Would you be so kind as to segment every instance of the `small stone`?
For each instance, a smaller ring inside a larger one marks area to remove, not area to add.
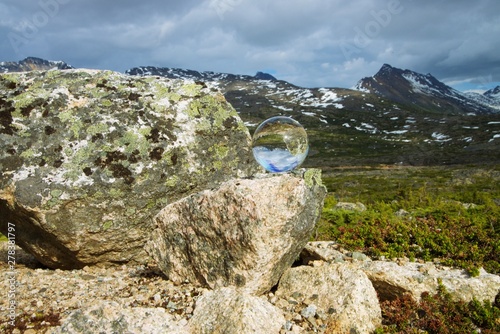
[[[276,306],[281,309],[287,309],[289,307],[289,303],[284,299],[280,299],[282,298],[278,299],[276,303],[275,302],[275,306]]]
[[[317,311],[317,307],[313,304],[312,304],[308,306],[301,311],[301,316],[303,316],[305,318],[313,317],[315,316]]]
[[[352,259],[358,261],[369,261],[370,259],[369,257],[362,253],[358,252],[353,252],[351,255]]]
[[[317,310],[316,314],[318,319],[325,320],[323,321],[327,320],[328,316],[326,312],[322,310]]]
[[[325,262],[317,260],[318,261],[312,261],[312,263],[309,263],[314,267],[319,267],[323,266]]]
[[[317,327],[317,323],[315,318],[313,317],[306,317],[306,319],[313,327]]]
[[[409,212],[403,209],[398,210],[395,214],[396,216],[401,217],[408,216],[409,214]]]

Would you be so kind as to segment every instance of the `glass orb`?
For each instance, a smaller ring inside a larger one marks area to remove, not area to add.
[[[292,170],[302,164],[306,157],[309,149],[307,133],[301,124],[292,118],[283,116],[277,116],[268,119],[260,124],[257,128],[253,136],[252,145],[253,154],[257,162],[269,172],[278,173],[287,172]]]

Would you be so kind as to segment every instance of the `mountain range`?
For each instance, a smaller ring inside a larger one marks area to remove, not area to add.
[[[127,75],[155,76],[196,81],[212,89],[220,90],[236,110],[252,132],[259,123],[273,115],[289,115],[303,124],[309,134],[311,147],[306,166],[330,167],[350,165],[369,165],[392,164],[415,165],[482,164],[500,163],[500,86],[481,94],[460,92],[441,82],[430,74],[422,74],[409,70],[403,70],[384,64],[374,76],[361,79],[353,88],[304,88],[276,78],[269,74],[260,72],[254,76],[212,72],[202,72],[185,69],[145,66],[132,68],[126,71]],[[63,62],[53,62],[31,57],[19,62],[0,62],[0,73],[31,70],[68,69],[74,68]]]
[[[17,62],[0,62],[0,73],[18,72],[38,70],[47,70],[58,69],[60,70],[73,69],[75,68],[62,61],[51,61],[38,58],[34,57],[29,57]]]

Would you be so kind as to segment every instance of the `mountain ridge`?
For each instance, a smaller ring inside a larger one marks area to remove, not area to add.
[[[354,87],[354,89],[365,92],[373,93],[401,103],[410,103],[427,110],[444,110],[452,112],[479,113],[493,113],[500,112],[500,101],[493,101],[489,96],[483,95],[483,99],[472,99],[470,95],[461,92],[441,82],[429,73],[424,75],[407,69],[405,70],[393,67],[388,64],[384,64],[381,68],[374,76],[361,79]]]
[[[185,79],[210,81],[229,80],[267,80],[274,81],[278,79],[269,74],[261,72],[257,72],[255,76],[216,72],[210,71],[199,71],[186,69],[165,67],[145,66],[139,66],[126,70],[124,74],[133,75],[142,75],[140,76],[155,75],[175,79]]]
[[[407,69],[403,70],[384,63],[379,71],[373,76],[363,78],[351,89],[366,93],[370,93],[387,98],[394,102],[413,105],[431,111],[461,112],[468,113],[500,113],[500,85],[481,94],[461,92],[448,86],[434,77],[429,73],[424,75]],[[190,79],[196,81],[208,81],[224,91],[231,82],[240,81],[269,81],[275,83],[279,82],[284,86],[312,91],[327,90],[347,90],[347,88],[304,88],[285,81],[279,80],[270,74],[258,71],[254,76],[208,71],[201,71],[177,68],[146,66],[139,66],[126,70],[125,73],[129,75],[156,75],[176,79]],[[35,57],[28,57],[18,62],[0,62],[0,73],[37,70],[66,69],[75,69],[64,61],[50,61]]]
[[[38,70],[43,70],[60,69],[58,70],[74,69],[74,67],[68,64],[63,61],[52,61],[39,58],[35,57],[29,57],[17,62],[10,61],[6,62],[0,62],[0,73],[19,72]]]

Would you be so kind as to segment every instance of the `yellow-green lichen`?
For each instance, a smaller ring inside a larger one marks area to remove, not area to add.
[[[318,185],[324,187],[324,184],[322,183],[321,174],[321,170],[319,169],[313,168],[311,169],[307,169],[304,174],[303,177],[305,182],[308,187],[313,187],[314,185]]]
[[[101,134],[107,132],[109,129],[108,125],[106,123],[98,122],[97,124],[93,124],[89,126],[86,130],[87,134],[93,136],[97,134]]]
[[[82,129],[84,126],[80,119],[76,118],[72,123],[71,122],[70,129],[73,133],[73,135],[75,139],[79,139],[80,137],[80,133]]]
[[[128,207],[126,210],[126,214],[127,216],[131,216],[135,214],[136,213],[136,209],[133,207]]]
[[[102,226],[102,229],[105,231],[111,228],[113,224],[113,221],[109,220],[107,222],[106,220]]]
[[[161,159],[162,162],[169,166],[173,165],[172,156],[173,158],[173,154],[170,150],[168,151],[163,152]]]
[[[93,159],[95,160],[95,153],[97,149],[96,145],[94,143],[90,142],[72,154],[72,161],[73,165],[81,167],[83,163]]]
[[[58,115],[57,115],[62,122],[65,122],[72,121],[74,117],[73,112],[72,114],[71,109],[60,112]]]
[[[183,85],[179,90],[182,95],[184,96],[191,97],[195,97],[200,95],[200,92],[202,88],[202,86],[198,84],[194,83],[190,83],[190,84]]]
[[[120,198],[124,196],[124,192],[120,189],[115,188],[111,188],[110,190],[109,188],[109,196],[112,198]]]
[[[105,99],[101,101],[101,104],[105,107],[110,107],[114,104],[110,101],[111,100]]]
[[[20,157],[28,159],[34,157],[35,155],[35,151],[31,148],[28,149],[24,151],[20,154]]]
[[[229,148],[224,144],[216,143],[218,144],[215,144],[208,149],[209,152],[215,160],[219,160],[219,161],[223,159],[227,156],[229,152]]]
[[[141,134],[133,129],[130,130],[125,132],[123,136],[116,141],[116,146],[123,148],[125,153],[130,154],[136,150],[138,150],[143,157],[148,154],[149,149],[151,145],[145,137],[145,136]]]
[[[169,100],[173,102],[179,102],[181,100],[182,96],[179,94],[175,93],[171,93],[169,96]]]
[[[145,127],[141,127],[138,131],[141,135],[145,137],[150,135],[151,133],[152,128],[147,126],[143,126]]]
[[[173,176],[167,179],[167,181],[165,183],[166,186],[171,188],[176,186],[177,185],[179,181],[179,177],[176,175]]]
[[[20,75],[16,73],[15,74],[5,73],[1,75],[2,77],[3,78],[9,81],[17,84],[20,83],[19,77],[20,79]]]
[[[50,194],[52,198],[57,198],[61,197],[61,196],[63,193],[63,191],[59,189],[55,189],[51,190]]]
[[[169,98],[171,94],[170,93],[170,88],[164,84],[158,82],[154,84],[155,98],[156,99],[158,99]]]

